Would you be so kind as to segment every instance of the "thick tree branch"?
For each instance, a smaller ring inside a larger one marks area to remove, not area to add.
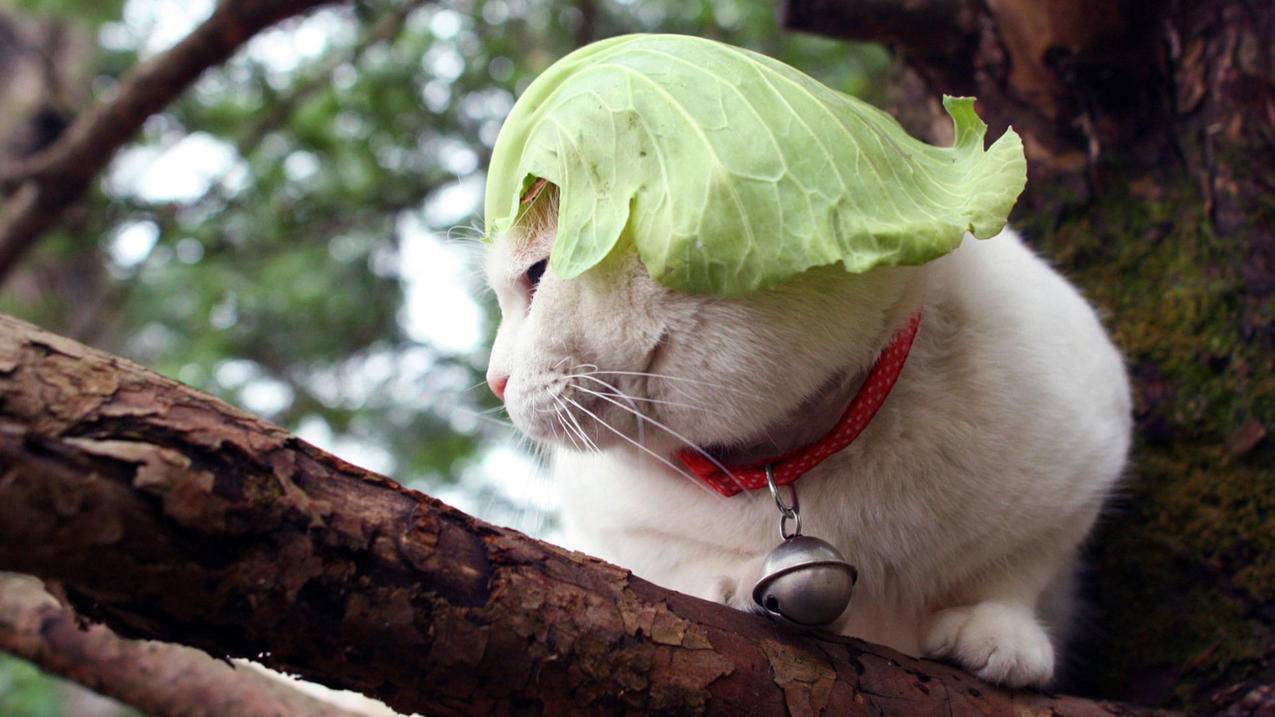
[[[334,458],[271,426],[142,368],[0,316],[0,567],[63,580],[76,607],[125,633],[184,642],[223,655],[258,655],[270,666],[379,697],[397,708],[437,715],[536,713],[801,714],[1153,714],[1147,710],[1042,694],[1002,692],[948,666],[913,659],[852,639],[784,631],[762,618],[657,588],[619,568],[495,527]]]
[[[785,27],[792,30],[889,43],[932,56],[952,56],[969,49],[974,42],[973,19],[979,3],[966,0],[778,0],[778,16]]]
[[[0,574],[0,649],[38,664],[42,668],[134,706],[150,714],[179,714],[191,717],[233,715],[244,717],[277,717],[281,715],[312,715],[316,717],[357,717],[362,714],[341,709],[303,693],[285,683],[247,667],[238,668],[193,649],[164,643],[121,639],[104,626],[81,626],[75,614],[57,603],[33,578]]]
[[[123,144],[133,137],[148,117],[161,110],[187,89],[207,68],[220,64],[259,31],[279,21],[333,1],[331,0],[221,0],[210,17],[177,45],[137,66],[121,81],[115,96],[82,115],[51,145],[0,179],[0,190],[9,195],[0,212],[0,282],[4,279],[44,232],[59,221],[65,207],[77,199]]]

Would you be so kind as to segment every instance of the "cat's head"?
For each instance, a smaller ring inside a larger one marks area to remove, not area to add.
[[[487,253],[486,274],[503,314],[491,356],[487,381],[503,399],[513,423],[530,438],[583,450],[588,443],[603,449],[639,444],[665,457],[690,444],[726,452],[772,442],[782,450],[785,426],[823,392],[835,389],[869,366],[887,340],[911,293],[915,269],[889,268],[852,276],[836,265],[812,269],[775,288],[735,299],[676,292],[652,280],[631,244],[622,241],[603,262],[574,279],[564,280],[546,267],[556,231],[557,191],[547,184],[534,197],[509,235],[495,238]]]

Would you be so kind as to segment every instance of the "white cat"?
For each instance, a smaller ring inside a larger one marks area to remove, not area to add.
[[[1008,230],[986,242],[968,238],[957,251],[923,266],[879,269],[855,276],[834,265],[808,271],[776,288],[733,300],[673,292],[651,279],[630,245],[621,245],[601,264],[569,282],[544,269],[553,242],[556,198],[551,186],[512,235],[496,238],[488,253],[487,272],[503,314],[487,375],[517,427],[533,439],[551,444],[566,528],[580,547],[666,587],[749,610],[762,559],[776,544],[778,512],[766,489],[724,498],[683,473],[675,453],[694,444],[736,465],[777,455],[816,440],[835,423],[881,350],[919,307],[924,315],[909,358],[886,403],[858,439],[797,480],[805,532],[833,543],[860,572],[853,601],[833,629],[915,655],[952,659],[983,678],[1016,687],[1050,684],[1071,624],[1077,550],[1126,462],[1131,426],[1129,389],[1123,362],[1087,301]]]

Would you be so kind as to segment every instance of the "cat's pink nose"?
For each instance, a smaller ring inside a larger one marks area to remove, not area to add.
[[[508,376],[488,376],[488,385],[495,396],[502,401],[504,400],[504,395],[508,380]]]

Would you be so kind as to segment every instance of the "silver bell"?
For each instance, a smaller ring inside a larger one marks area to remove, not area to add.
[[[838,618],[849,604],[857,577],[857,571],[834,546],[823,540],[798,534],[788,537],[766,557],[763,567],[763,576],[753,588],[753,600],[770,614],[803,626],[820,626],[829,624]]]

